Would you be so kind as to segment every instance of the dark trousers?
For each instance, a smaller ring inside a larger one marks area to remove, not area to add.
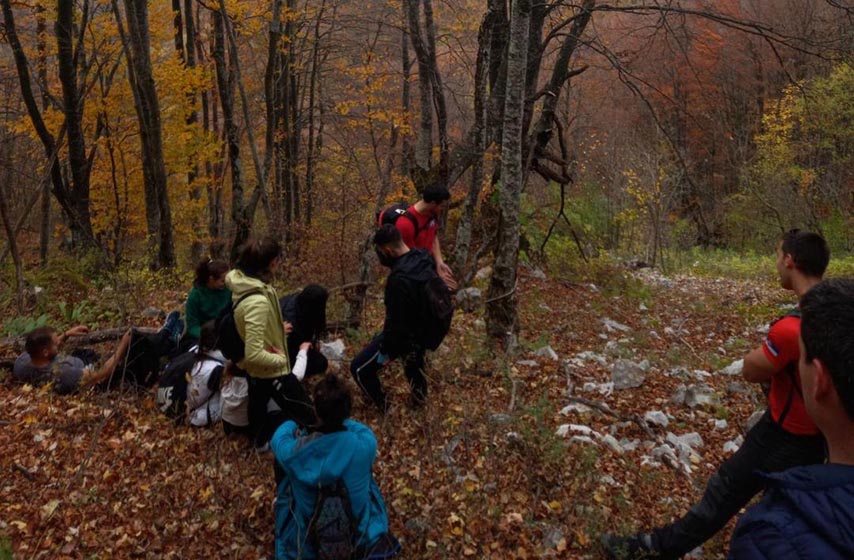
[[[313,347],[308,349],[307,354],[307,359],[305,377],[309,377],[315,375],[323,373],[328,369],[328,359]],[[292,369],[295,365],[300,346],[296,343],[292,351],[291,346],[290,339],[288,342],[289,350],[289,357]]]
[[[386,407],[386,395],[382,388],[378,375],[379,370],[385,365],[377,362],[383,339],[381,334],[373,339],[353,360],[350,366],[351,373],[355,381],[370,400],[384,411]],[[424,373],[425,349],[413,346],[399,355],[389,355],[389,361],[399,358],[404,360],[404,373],[409,383],[413,397],[420,401],[425,401],[427,394],[427,381]]]
[[[737,452],[724,462],[709,481],[701,501],[682,517],[671,524],[652,532],[652,544],[662,558],[679,558],[702,544],[714,535],[764,487],[756,471],[777,472],[796,466],[821,463],[825,455],[825,445],[822,436],[801,436],[792,434],[780,428],[767,412],[747,434],[744,443]]]
[[[249,377],[249,398],[248,413],[251,433],[256,446],[262,446],[268,442],[279,425],[288,420],[293,420],[301,426],[310,426],[316,422],[314,410],[311,400],[301,383],[294,375],[290,374],[271,379]],[[271,399],[281,410],[273,412],[268,412],[268,404]]]

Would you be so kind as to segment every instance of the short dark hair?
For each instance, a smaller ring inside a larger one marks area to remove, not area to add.
[[[426,203],[438,202],[442,202],[450,199],[450,191],[443,185],[434,184],[425,188],[422,193],[422,198]]]
[[[781,249],[783,253],[791,255],[797,269],[804,274],[817,278],[822,277],[828,265],[830,257],[830,252],[826,242],[821,236],[815,233],[796,229],[792,229],[782,236]]]
[[[203,259],[196,267],[194,284],[197,286],[205,286],[209,278],[221,276],[229,270],[229,265],[223,260]]]
[[[55,331],[52,327],[47,326],[43,326],[30,331],[25,338],[25,350],[30,356],[34,356],[50,346],[52,344]]]
[[[198,347],[198,353],[200,355],[213,350],[216,348],[217,340],[217,332],[214,320],[210,320],[201,325]]]
[[[401,234],[394,224],[385,224],[376,231],[373,240],[374,245],[379,247],[399,244],[402,240]]]
[[[335,374],[329,373],[314,387],[313,397],[316,414],[321,423],[326,427],[340,427],[350,415],[352,406],[352,397],[349,389]]]
[[[250,239],[243,245],[239,251],[237,261],[237,267],[248,275],[260,278],[264,280],[269,270],[271,263],[277,258],[281,256],[283,252],[281,244],[274,238],[268,236],[258,239]]]
[[[800,304],[802,315],[800,333],[805,349],[805,362],[811,362],[817,358],[824,364],[829,372],[841,401],[849,418],[854,422],[854,279],[832,279],[821,282],[810,289],[803,297]]]

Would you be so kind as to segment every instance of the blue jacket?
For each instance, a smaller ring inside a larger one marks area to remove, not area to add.
[[[767,484],[764,497],[740,519],[733,534],[729,558],[737,560],[754,559],[792,560],[797,559],[846,560],[854,558],[854,466],[828,464],[793,468],[779,473],[763,475]]]
[[[271,441],[271,448],[285,475],[278,488],[275,506],[275,543],[277,560],[293,559],[313,560],[315,555],[307,538],[307,527],[315,506],[318,487],[342,479],[347,488],[354,516],[358,523],[359,547],[370,548],[389,530],[385,505],[371,471],[377,448],[376,437],[366,425],[347,419],[344,424],[346,430],[327,434],[315,434],[309,437],[296,435],[297,425],[290,420],[278,428]]]

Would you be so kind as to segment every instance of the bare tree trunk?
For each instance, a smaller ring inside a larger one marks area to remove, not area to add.
[[[11,188],[14,153],[14,147],[13,138],[7,136],[0,147],[0,162],[5,169],[3,180],[0,183],[0,215],[7,238],[9,250],[13,260],[15,269],[15,282],[16,303],[19,313],[24,313],[24,291],[25,287],[22,261],[17,243],[16,234],[12,223],[8,206],[8,201],[11,195]]]
[[[474,127],[475,135],[474,148],[476,152],[469,188],[457,229],[454,262],[457,277],[465,282],[468,257],[470,248],[477,201],[482,189],[484,177],[484,155],[487,141],[486,114],[488,87],[488,72],[491,62],[492,31],[497,15],[497,9],[495,5],[499,0],[490,0],[490,4],[481,24],[478,36],[478,52],[476,64],[474,100]]]
[[[415,154],[415,163],[421,170],[426,171],[432,166],[432,140],[433,126],[432,115],[433,111],[432,100],[432,86],[430,76],[430,61],[428,49],[423,40],[420,22],[419,8],[421,0],[405,0],[409,37],[415,51],[418,64],[420,107],[419,133],[416,141]]]
[[[46,41],[47,33],[45,15],[45,7],[38,3],[35,8],[37,23],[37,57],[37,72],[42,93],[41,98],[42,111],[48,110],[49,102],[49,96],[47,90],[47,80]],[[42,191],[40,213],[41,217],[40,232],[40,264],[44,266],[48,263],[49,246],[51,238],[51,212],[50,182],[45,182]]]
[[[163,152],[160,109],[151,66],[148,12],[147,0],[124,0],[127,23],[127,35],[124,31],[120,11],[116,0],[112,0],[114,12],[125,47],[128,60],[128,74],[134,96],[134,103],[139,123],[148,222],[149,234],[153,239],[157,238],[157,252],[150,265],[154,269],[174,266],[175,258],[170,207],[168,198],[167,179]]]
[[[501,184],[499,190],[500,221],[495,263],[488,293],[487,312],[487,325],[490,335],[500,338],[508,351],[514,351],[519,327],[518,323],[516,286],[520,230],[520,195],[524,171],[522,163],[522,128],[524,119],[527,55],[532,0],[513,0],[507,63],[507,78],[501,158]]]

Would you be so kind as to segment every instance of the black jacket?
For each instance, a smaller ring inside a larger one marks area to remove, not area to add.
[[[424,283],[436,275],[434,258],[426,251],[421,249],[413,249],[397,259],[392,266],[385,288],[385,298],[386,313],[383,334],[383,340],[380,351],[384,354],[392,356],[399,356],[412,350],[417,343],[422,328],[424,300],[422,290]]]

